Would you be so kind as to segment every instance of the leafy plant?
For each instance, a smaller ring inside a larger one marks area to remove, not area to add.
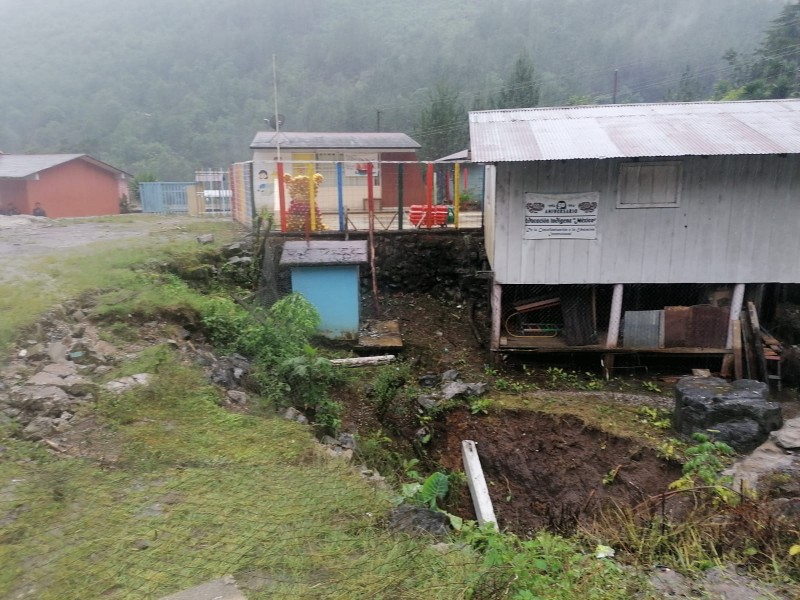
[[[493,402],[490,398],[481,398],[475,399],[470,403],[470,410],[471,414],[475,415],[480,414],[488,414],[489,408],[492,406]]]
[[[659,429],[669,429],[671,426],[671,415],[668,411],[647,406],[641,406],[637,408],[637,416],[639,416],[642,423],[647,423]]]
[[[670,488],[676,490],[683,490],[690,489],[699,483],[704,485],[713,487],[722,500],[728,502],[735,498],[736,494],[726,487],[731,481],[730,477],[720,475],[725,466],[723,461],[734,454],[733,450],[728,444],[718,441],[712,441],[708,435],[697,432],[691,436],[698,443],[685,449],[685,453],[689,460],[683,465],[683,476],[679,479],[670,484]]]
[[[443,500],[447,494],[449,489],[449,475],[438,471],[433,473],[424,480],[420,481],[415,481],[403,484],[401,488],[401,496],[396,500],[403,501],[409,501],[423,505],[433,510],[438,508],[438,501]]]
[[[646,390],[650,392],[657,393],[662,393],[662,390],[656,382],[652,381],[644,381],[640,383],[642,383],[642,387]]]
[[[598,599],[603,598],[632,598],[632,591],[638,584],[633,577],[627,575],[615,562],[598,558],[591,554],[584,552],[567,540],[547,533],[539,533],[531,540],[523,540],[511,534],[502,533],[491,523],[479,526],[473,522],[466,522],[462,530],[463,539],[483,554],[483,568],[479,570],[470,586],[470,598],[510,598],[516,600],[541,600],[545,599],[570,600],[574,598]]]

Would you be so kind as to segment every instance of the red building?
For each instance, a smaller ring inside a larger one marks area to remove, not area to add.
[[[130,177],[127,173],[84,154],[60,154],[20,155],[0,153],[0,212],[4,213],[10,210],[22,214],[32,214],[37,203],[43,208],[47,216],[51,218],[93,216],[119,214],[120,210],[121,185]]]

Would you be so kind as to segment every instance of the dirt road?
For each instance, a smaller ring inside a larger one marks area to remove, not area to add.
[[[183,233],[188,237],[195,234],[182,230],[190,221],[189,217],[131,215],[121,215],[99,219],[66,219],[54,220],[26,215],[12,216],[0,216],[0,282],[30,275],[30,259],[52,256],[55,261],[64,251],[90,245],[97,242],[123,240],[155,235],[169,232],[172,236]],[[196,224],[197,219],[190,219]]]

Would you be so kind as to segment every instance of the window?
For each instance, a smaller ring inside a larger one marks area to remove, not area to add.
[[[666,161],[664,162],[639,162],[621,163],[619,169],[617,200],[617,208],[650,208],[679,207],[680,201],[682,164],[678,161]]]

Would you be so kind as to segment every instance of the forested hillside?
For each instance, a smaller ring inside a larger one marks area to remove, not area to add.
[[[7,152],[86,152],[137,174],[151,173],[161,179],[184,180],[198,167],[221,166],[249,158],[248,143],[273,110],[272,55],[276,56],[279,90],[279,112],[285,114],[287,130],[370,131],[380,128],[424,135],[424,117],[438,88],[461,110],[496,105],[519,57],[529,57],[538,86],[539,105],[611,101],[615,68],[619,76],[618,102],[710,98],[719,79],[732,80],[734,71],[764,40],[764,33],[786,4],[783,0],[504,0],[495,3],[478,0],[374,0],[368,3],[351,0],[167,0],[69,0],[0,0],[0,149]],[[732,48],[740,63],[722,58]]]

